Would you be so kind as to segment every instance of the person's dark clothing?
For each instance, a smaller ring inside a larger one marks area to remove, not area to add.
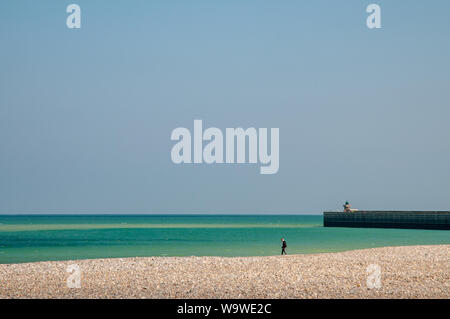
[[[282,244],[282,250],[281,254],[283,255],[284,253],[286,255],[287,254],[285,250],[287,246],[286,241],[283,241]]]

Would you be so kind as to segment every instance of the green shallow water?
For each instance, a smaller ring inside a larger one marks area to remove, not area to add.
[[[12,263],[51,260],[147,256],[253,256],[276,255],[280,253],[280,238],[285,237],[288,244],[288,253],[294,254],[331,252],[387,246],[437,244],[450,244],[450,232],[438,230],[376,229],[341,228],[322,228],[322,216],[312,215],[284,215],[280,216],[268,215],[259,216],[249,215],[188,215],[72,215],[68,216],[54,215],[12,216],[2,215],[0,219],[0,263]]]

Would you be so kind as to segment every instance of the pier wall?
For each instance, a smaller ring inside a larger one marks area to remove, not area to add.
[[[324,212],[324,227],[349,227],[372,228],[395,228],[418,229],[433,229],[450,230],[450,211],[359,211],[350,213],[338,212]]]

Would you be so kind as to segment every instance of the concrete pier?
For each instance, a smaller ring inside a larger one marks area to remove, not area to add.
[[[450,211],[359,211],[350,213],[338,212],[324,212],[324,227],[349,227],[372,228],[394,228],[417,229],[427,229],[450,230]]]

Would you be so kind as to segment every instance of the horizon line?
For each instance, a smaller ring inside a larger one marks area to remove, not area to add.
[[[34,212],[6,213],[0,212],[0,216],[14,216],[21,215],[19,216],[30,215],[92,215],[144,215],[182,215],[230,215],[250,216],[267,215],[278,215],[282,216],[291,215],[320,215],[324,212],[314,213],[252,213],[223,213],[215,212],[211,213],[193,212],[185,213],[181,212],[167,213],[166,212],[156,213],[151,212],[145,213],[139,213],[133,212],[129,213],[117,212],[94,212],[90,213],[84,212]]]

